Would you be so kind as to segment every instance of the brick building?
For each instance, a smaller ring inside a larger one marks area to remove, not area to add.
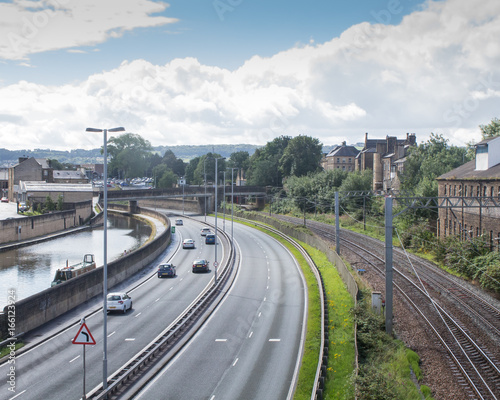
[[[484,140],[476,144],[476,154],[475,159],[437,178],[440,197],[462,197],[472,204],[485,204],[490,203],[489,198],[500,202],[500,136]],[[490,242],[491,247],[498,247],[500,242],[500,209],[496,207],[462,207],[439,208],[437,229],[439,238],[451,235],[459,236],[463,240],[481,236]]]

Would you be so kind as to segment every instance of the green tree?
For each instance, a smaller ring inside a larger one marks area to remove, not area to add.
[[[192,159],[191,159],[185,169],[185,177],[188,184],[199,185],[203,183],[201,179],[198,177],[195,178],[195,171],[199,163],[200,159],[200,157],[196,157]]]
[[[173,151],[169,149],[165,153],[162,160],[162,163],[166,164],[166,166],[174,172],[178,177],[184,176],[185,172],[185,164],[182,160],[177,158],[173,152]]]
[[[172,188],[177,182],[177,176],[172,170],[168,169],[165,169],[167,170],[163,173],[158,181],[158,188]]]
[[[108,153],[110,157],[110,169],[113,175],[123,178],[131,178],[145,175],[148,167],[147,163],[152,147],[149,141],[143,139],[139,134],[127,133],[116,137],[112,137],[108,140],[107,145]]]
[[[279,163],[291,138],[287,136],[280,136],[267,143],[264,147],[256,150],[254,154],[250,158],[249,163],[249,167],[247,171],[247,181],[249,185],[272,186],[281,186],[283,183],[283,175],[279,167]]]
[[[401,186],[402,190],[420,196],[437,196],[438,190],[437,177],[449,171],[462,165],[465,161],[469,161],[467,157],[467,149],[465,148],[448,145],[448,140],[439,135],[432,133],[428,141],[416,146],[410,148],[404,171],[401,177]]]
[[[279,167],[284,177],[292,176],[303,176],[320,170],[320,161],[322,157],[322,144],[318,139],[302,135],[300,135],[290,140],[281,157],[279,163]]]
[[[497,118],[493,118],[489,125],[481,125],[479,126],[481,130],[483,139],[491,138],[493,137],[500,136],[500,120]]]

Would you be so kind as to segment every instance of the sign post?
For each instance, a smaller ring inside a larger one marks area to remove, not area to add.
[[[71,343],[75,344],[79,344],[83,345],[83,395],[81,399],[86,400],[85,379],[86,381],[85,364],[85,345],[95,345],[96,342],[86,324],[84,318],[82,318],[80,327],[78,332]]]

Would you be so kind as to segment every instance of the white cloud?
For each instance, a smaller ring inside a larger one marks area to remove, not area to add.
[[[108,0],[104,1],[88,0],[53,0],[25,1],[15,0],[11,3],[0,2],[0,58],[12,60],[27,59],[30,54],[54,50],[83,46],[95,45],[104,42],[110,38],[121,37],[125,32],[138,28],[159,26],[176,22],[177,19],[151,15],[164,11],[169,4],[145,0]]]
[[[480,138],[479,124],[486,124],[498,115],[500,95],[500,51],[497,39],[500,35],[500,1],[483,0],[481,7],[471,5],[469,0],[448,0],[428,3],[427,7],[404,18],[400,25],[359,24],[345,31],[341,36],[323,44],[311,44],[290,49],[267,58],[255,56],[235,71],[200,64],[196,58],[175,59],[165,65],[154,65],[144,60],[125,61],[115,69],[91,76],[82,83],[51,87],[24,82],[0,88],[0,147],[13,148],[94,148],[100,146],[100,139],[83,132],[87,126],[104,127],[124,126],[128,132],[138,133],[155,145],[222,143],[248,143],[263,144],[277,136],[304,134],[319,138],[324,144],[353,143],[363,140],[365,131],[372,137],[395,135],[402,137],[408,132],[416,132],[418,142],[425,140],[431,132],[442,134],[454,144],[461,145]],[[102,22],[99,39],[103,40],[114,28]],[[146,8],[144,12],[145,24],[149,19]],[[120,30],[133,26],[122,23]],[[85,7],[78,6],[78,12],[84,13]],[[149,7],[148,2],[137,3]]]

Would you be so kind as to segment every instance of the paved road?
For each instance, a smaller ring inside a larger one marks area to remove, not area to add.
[[[184,227],[178,227],[175,236],[175,244],[179,243],[183,237],[193,237],[196,241],[196,249],[192,250],[175,249],[172,245],[162,259],[171,260],[177,267],[178,276],[172,279],[158,279],[155,274],[150,272],[151,278],[130,293],[133,300],[133,309],[126,314],[111,314],[107,316],[108,324],[107,332],[108,340],[108,376],[112,373],[146,345],[174,320],[185,307],[193,300],[212,277],[214,273],[202,274],[192,274],[191,267],[193,259],[204,257],[213,260],[213,246],[206,246],[200,239],[199,230],[203,224],[186,220]],[[6,385],[0,385],[0,399],[8,399],[16,395],[16,399],[65,399],[78,399],[82,395],[83,378],[82,345],[73,345],[71,342],[79,328],[75,326],[53,337],[39,346],[17,356],[15,361],[16,383],[16,393],[9,392]],[[102,339],[103,335],[102,318],[103,313],[99,312],[94,316],[87,318],[86,323],[97,343],[95,346],[86,346],[86,388],[87,392],[102,381],[103,350]],[[0,375],[6,377],[11,364],[4,363],[0,368]],[[37,340],[35,331],[26,341]],[[224,254],[221,246],[219,258]]]
[[[220,307],[183,351],[156,376],[134,399],[148,400],[159,399],[202,399],[219,400],[250,399],[268,400],[289,399],[293,393],[294,375],[298,367],[302,350],[302,331],[305,324],[306,289],[302,275],[292,255],[276,241],[263,233],[242,225],[235,225],[235,237],[241,249],[241,267],[235,284]]]
[[[3,220],[9,218],[25,218],[25,216],[21,214],[17,214],[17,203],[13,202],[8,202],[10,203],[0,203],[0,220]]]

